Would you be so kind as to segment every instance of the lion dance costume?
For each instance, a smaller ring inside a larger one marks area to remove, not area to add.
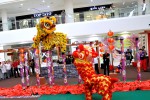
[[[37,30],[37,34],[33,39],[34,42],[32,46],[33,48],[37,48],[39,47],[39,43],[42,42],[42,44],[45,50],[50,50],[57,46],[60,47],[61,52],[65,52],[66,50],[67,38],[66,34],[64,34],[60,32],[54,32],[56,29],[56,19],[53,15],[52,17],[47,17],[41,18],[39,24],[36,25],[38,32]]]
[[[77,50],[73,52],[73,54],[75,61],[74,59],[74,64],[77,68],[78,72],[79,73],[81,77],[84,82],[85,90],[86,100],[92,100],[92,90],[94,89],[97,93],[102,95],[103,96],[102,100],[111,100],[112,94],[111,90],[113,87],[113,83],[117,82],[118,80],[119,79],[112,78],[108,76],[102,75],[97,75],[95,72],[94,67],[93,69],[92,58],[94,58],[98,56],[98,55],[92,47],[84,45],[80,44],[82,45],[79,45]]]

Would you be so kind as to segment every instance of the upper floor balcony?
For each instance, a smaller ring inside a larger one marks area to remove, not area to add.
[[[74,13],[74,15],[54,15],[57,19],[57,24],[65,24],[65,16],[67,16],[67,18],[73,18],[74,20],[74,22],[81,22],[97,20],[103,20],[115,18],[127,17],[138,16],[142,14],[143,15],[148,14],[150,13],[150,9],[148,9],[145,11],[140,10],[139,12],[138,6],[136,6],[134,7],[118,8],[111,8],[107,9],[94,7],[89,11],[82,12],[78,13]],[[38,23],[40,18],[31,18],[33,19],[28,19],[18,20],[12,19],[8,20],[8,23],[0,23],[0,31],[3,31],[3,26],[7,26],[9,30],[12,30],[21,29],[35,27],[37,23]]]

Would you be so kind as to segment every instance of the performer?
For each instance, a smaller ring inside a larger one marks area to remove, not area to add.
[[[147,71],[147,61],[146,57],[147,53],[145,49],[145,46],[143,46],[141,50],[140,48],[140,53],[141,51],[140,56],[141,64],[141,68],[145,71]]]
[[[105,53],[103,55],[104,68],[104,75],[106,75],[106,71],[107,69],[107,73],[109,77],[109,65],[110,59],[109,60],[110,56],[110,55],[106,50]]]
[[[94,64],[95,70],[97,74],[101,74],[99,73],[98,62],[98,58],[94,58]]]

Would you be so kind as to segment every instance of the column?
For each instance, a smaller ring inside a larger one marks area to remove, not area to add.
[[[8,56],[7,53],[9,52],[4,52],[4,57],[6,61],[9,60],[11,60],[11,56]],[[4,50],[11,49],[11,46],[3,46],[3,48]]]
[[[1,10],[2,23],[3,25],[2,24],[3,30],[4,31],[10,30],[8,28],[8,22],[7,15],[7,11],[3,9],[4,10]]]
[[[5,57],[4,52],[0,52],[0,62],[5,61]],[[3,50],[4,49],[2,45],[0,45],[0,50]]]
[[[74,18],[73,5],[73,1],[71,0],[64,0],[65,14],[66,14],[65,18],[65,22],[68,23],[73,23],[74,22]]]

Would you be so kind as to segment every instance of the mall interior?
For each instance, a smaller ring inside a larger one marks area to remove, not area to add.
[[[0,99],[25,100],[23,99],[32,100],[46,100],[50,99],[55,100],[59,99],[66,100],[73,99],[71,98],[82,100],[90,100],[92,99],[87,99],[83,92],[79,92],[80,89],[74,87],[78,92],[73,93],[68,89],[66,93],[55,90],[59,94],[55,95],[52,95],[56,93],[48,92],[47,87],[41,87],[44,86],[55,86],[54,84],[62,86],[69,86],[73,85],[84,84],[84,81],[80,75],[74,64],[74,59],[73,52],[77,50],[79,45],[81,44],[90,46],[94,48],[98,55],[92,62],[96,74],[105,74],[105,63],[104,56],[105,52],[109,52],[109,65],[107,74],[112,78],[117,78],[121,82],[127,84],[131,82],[130,89],[125,92],[122,92],[123,90],[115,88],[113,93],[112,100],[119,100],[119,96],[123,100],[139,100],[142,98],[148,99],[147,95],[150,94],[150,65],[149,61],[150,47],[150,0],[0,0]],[[36,49],[32,47],[34,39],[38,32],[36,26],[41,22],[40,18],[49,18],[52,16],[56,17],[56,28],[55,32],[63,32],[67,37],[66,51],[62,54],[56,47],[51,50],[44,50],[41,41],[38,49],[40,55],[36,56]],[[21,60],[20,51],[21,49],[25,50],[23,57],[25,56],[23,64],[28,67],[21,67],[22,65],[21,61],[17,63],[17,67],[15,67],[15,62]],[[133,93],[129,91],[133,89],[133,81],[135,85],[142,84],[141,87],[137,87]],[[102,97],[94,93],[93,100],[102,99]],[[145,53],[143,58],[146,60],[141,59],[140,51]],[[14,92],[15,88],[20,89],[21,93]],[[47,51],[51,51],[50,59],[47,55]],[[49,68],[48,58],[51,62],[51,71]],[[127,54],[130,54],[130,61],[127,60]],[[138,93],[142,93],[143,97],[139,97]],[[147,88],[140,88],[146,84]],[[109,47],[109,43],[114,46],[111,48]],[[39,83],[39,88],[34,89]],[[68,61],[66,61],[66,57],[70,57]],[[30,66],[34,62],[33,68]],[[121,83],[116,83],[119,87]],[[99,45],[101,44],[105,45],[102,47]],[[139,53],[140,58],[137,57]],[[111,99],[103,99],[105,100],[111,100]],[[132,52],[128,52],[129,49]],[[38,65],[36,62],[38,59]],[[117,66],[123,66],[121,68]],[[123,94],[128,92],[129,94]],[[143,64],[142,60],[145,61]],[[112,41],[108,39],[113,39]],[[10,69],[8,66],[9,63]],[[112,33],[110,37],[110,33]],[[72,95],[77,94],[79,95]]]

